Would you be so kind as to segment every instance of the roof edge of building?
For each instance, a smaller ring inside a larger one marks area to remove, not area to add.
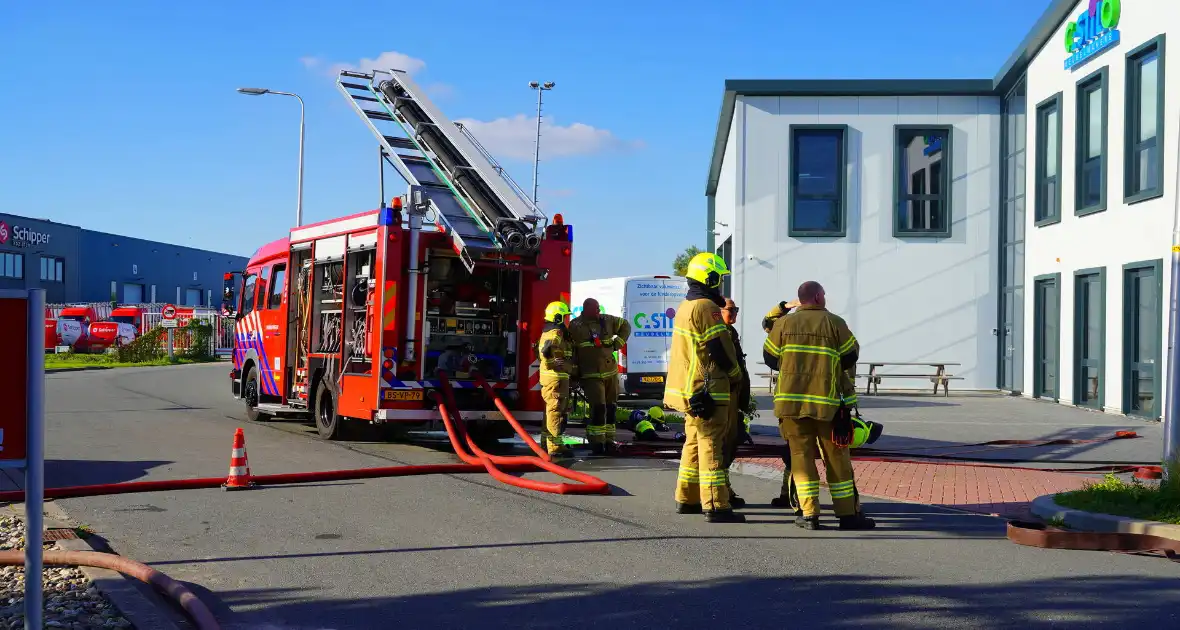
[[[834,79],[812,80],[770,80],[748,79],[726,80],[722,98],[722,104],[710,164],[705,193],[707,197],[715,196],[731,126],[737,96],[902,96],[943,95],[1002,95],[1012,87],[1030,62],[1042,49],[1062,22],[1067,19],[1078,0],[1054,0],[992,79]]]

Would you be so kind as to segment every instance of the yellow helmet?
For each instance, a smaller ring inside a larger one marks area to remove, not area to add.
[[[686,277],[701,283],[712,289],[721,285],[721,277],[730,273],[723,259],[716,254],[704,252],[698,254],[692,258],[688,265]]]
[[[658,406],[653,406],[647,410],[647,416],[656,420],[664,420],[664,412],[662,408]]]
[[[561,322],[565,315],[570,315],[571,311],[566,303],[559,301],[554,301],[546,306],[544,317],[547,322]]]

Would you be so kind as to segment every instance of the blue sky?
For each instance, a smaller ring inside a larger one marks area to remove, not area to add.
[[[531,184],[535,95],[527,82],[553,80],[557,88],[546,94],[545,120],[554,125],[541,141],[540,202],[550,212],[562,212],[575,227],[575,279],[667,272],[674,255],[688,245],[704,246],[704,186],[724,81],[735,78],[991,78],[1047,6],[1049,0],[940,0],[809,2],[703,2],[608,2],[585,4],[525,1],[405,3],[382,2],[118,3],[4,3],[0,15],[0,211],[242,255],[283,234],[294,222],[299,106],[292,98],[239,96],[235,87],[255,86],[299,93],[307,103],[305,223],[377,207],[376,143],[333,84],[332,66],[395,59],[409,66],[449,118],[477,120],[476,132],[527,189]],[[386,192],[399,180],[389,168]]]

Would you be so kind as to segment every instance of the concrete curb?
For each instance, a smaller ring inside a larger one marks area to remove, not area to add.
[[[78,568],[136,629],[180,630],[178,623],[179,613],[173,612],[168,603],[149,586],[137,580],[108,569],[82,566]],[[85,538],[59,540],[55,541],[58,546],[67,551],[93,551],[103,553],[114,553],[101,538],[91,535]],[[74,528],[68,514],[54,502],[46,502],[43,509],[46,529]],[[25,509],[24,503],[14,503],[8,507],[24,519]]]
[[[1145,534],[1180,541],[1180,526],[1158,522],[1090,512],[1064,507],[1055,503],[1054,499],[1056,495],[1042,495],[1033,500],[1031,507],[1032,514],[1047,521],[1061,521],[1071,529],[1110,533],[1122,533]]]

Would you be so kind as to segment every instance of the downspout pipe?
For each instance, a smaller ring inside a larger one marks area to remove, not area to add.
[[[1171,251],[1170,298],[1168,326],[1167,381],[1163,419],[1164,447],[1163,452],[1164,474],[1166,479],[1169,475],[1169,467],[1180,475],[1180,369],[1180,321],[1180,141],[1178,141],[1176,171],[1173,188],[1174,214],[1173,237]]]

